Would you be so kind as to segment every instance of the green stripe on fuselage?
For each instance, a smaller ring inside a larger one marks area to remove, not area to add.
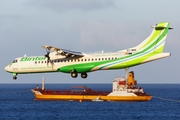
[[[156,52],[158,51],[162,49],[163,49],[164,46],[162,46],[162,47],[155,51],[142,57],[129,61],[125,62],[122,66],[121,64],[115,65],[107,69],[118,69],[130,67],[135,66],[140,64],[145,60],[151,57],[160,53],[161,52]]]
[[[92,69],[97,66],[108,63],[118,61],[116,60],[121,60],[119,59],[115,60],[109,60],[103,61],[93,62],[87,63],[75,64],[62,67],[60,69],[61,72],[70,73],[69,69],[70,70],[77,69],[75,70],[79,73],[86,72],[90,72],[91,70]]]

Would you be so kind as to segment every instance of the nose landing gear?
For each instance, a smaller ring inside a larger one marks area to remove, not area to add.
[[[18,78],[15,76],[12,78],[15,80]]]
[[[15,80],[18,78],[15,76],[19,75],[16,73],[11,74],[14,75],[13,78]]]

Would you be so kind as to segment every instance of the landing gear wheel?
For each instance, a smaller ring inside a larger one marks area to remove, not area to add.
[[[72,72],[71,75],[74,79],[75,78],[78,76],[77,72]]]
[[[15,76],[12,78],[15,80],[18,78]]]
[[[87,78],[87,74],[85,73],[81,73],[81,77],[83,78]]]

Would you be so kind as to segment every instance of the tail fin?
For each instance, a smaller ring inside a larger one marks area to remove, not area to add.
[[[171,28],[169,28],[170,23],[166,22],[162,23],[156,24],[156,26],[151,26],[154,28],[152,32],[149,37],[148,37],[141,43],[137,46],[126,50],[128,51],[126,52],[135,52],[146,51],[147,49],[151,49],[151,52],[159,52],[159,53],[163,52],[163,47],[164,49],[165,42],[167,35],[169,29],[173,29]]]

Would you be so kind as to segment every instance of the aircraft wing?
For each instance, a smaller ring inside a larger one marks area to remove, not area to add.
[[[84,55],[84,54],[80,52],[76,52],[68,50],[58,48],[50,46],[43,46],[41,47],[55,52],[59,53],[64,56],[69,56],[73,55],[81,57],[85,56]]]

